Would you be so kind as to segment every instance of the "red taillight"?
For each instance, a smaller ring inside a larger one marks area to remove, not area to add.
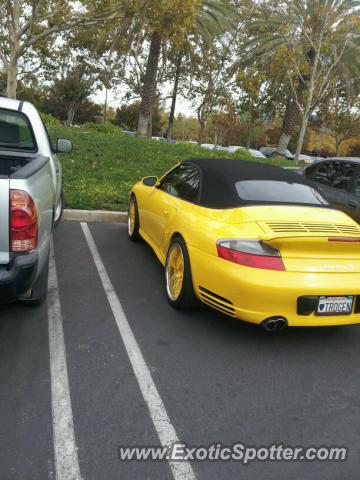
[[[37,247],[38,229],[37,215],[35,203],[28,193],[20,190],[10,190],[10,247],[12,252],[27,252],[33,250]]]
[[[261,269],[265,269],[281,271],[285,271],[285,267],[282,259],[278,251],[267,246],[262,245],[260,242],[251,240],[250,241],[234,240],[229,241],[221,241],[217,243],[217,248],[218,256],[224,259],[244,266]]]

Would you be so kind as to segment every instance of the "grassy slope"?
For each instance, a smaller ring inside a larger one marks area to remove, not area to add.
[[[140,139],[124,136],[120,134],[106,134],[80,129],[60,127],[50,127],[51,138],[64,137],[73,141],[75,151],[70,155],[60,155],[63,168],[63,182],[65,197],[65,203],[67,208],[118,210],[125,210],[127,205],[129,191],[134,183],[143,177],[149,175],[161,175],[180,161],[196,157],[211,157],[253,159],[243,152],[232,155],[200,149],[190,144],[182,144],[172,145],[147,139]],[[288,164],[288,162],[275,162],[277,163]]]

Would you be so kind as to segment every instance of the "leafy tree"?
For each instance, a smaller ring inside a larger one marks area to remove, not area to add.
[[[141,101],[137,101],[130,104],[125,104],[116,110],[116,114],[113,123],[125,129],[125,130],[136,131],[141,105]],[[154,107],[152,119],[152,130],[151,134],[155,136],[161,136],[163,133],[163,124],[162,111],[158,99],[157,100]]]
[[[191,117],[187,117],[179,113],[175,118],[173,134],[177,140],[188,141],[194,141],[198,136],[198,122],[196,118]]]
[[[360,136],[360,94],[354,91],[350,92],[346,89],[342,88],[340,84],[340,88],[336,89],[335,94],[329,96],[318,111],[315,120],[312,119],[311,124],[327,130],[327,134],[333,137],[335,141],[336,151],[336,155],[340,155],[341,148],[346,141],[354,138]],[[341,79],[337,82],[341,84]]]
[[[167,137],[169,141],[172,139],[176,105],[180,81],[180,77],[183,73],[183,63],[186,58],[192,62],[193,59],[194,43],[197,44],[199,40],[204,42],[210,46],[214,41],[218,37],[234,30],[235,14],[235,9],[231,7],[228,3],[223,0],[205,0],[200,9],[194,17],[194,23],[191,31],[189,31],[188,36],[184,38],[183,43],[176,48],[175,58],[175,62],[174,82],[171,107],[167,132]]]
[[[91,111],[91,104],[89,101],[89,97],[94,91],[94,81],[92,77],[87,74],[82,66],[78,66],[61,73],[60,77],[55,79],[50,89],[48,99],[50,104],[52,103],[58,105],[58,112],[49,112],[63,120],[65,120],[68,125],[72,125],[75,117],[82,106],[87,105]]]
[[[187,95],[193,102],[196,107],[198,121],[200,126],[198,139],[199,145],[204,142],[208,119],[217,107],[222,107],[228,103],[228,87],[229,81],[228,71],[231,54],[231,50],[229,45],[222,42],[215,42],[210,46],[204,42],[200,44],[194,58],[194,65],[193,82],[189,85]]]
[[[245,144],[246,148],[249,148],[251,143],[253,129],[262,121],[262,117],[265,113],[263,109],[264,105],[266,104],[265,99],[267,95],[267,84],[265,72],[260,71],[253,67],[250,67],[241,71],[237,74],[235,82],[240,91],[237,103],[238,105],[238,110],[242,123],[246,126],[247,132],[247,136]]]
[[[150,46],[143,85],[142,98],[137,133],[141,136],[149,135],[151,131],[151,119],[153,107],[156,95],[158,70],[161,50],[163,40],[169,40],[177,44],[192,28],[195,16],[201,5],[201,0],[169,0],[166,2],[163,0],[153,0],[144,6],[142,13],[145,23],[145,30],[148,32],[150,40]]]
[[[291,93],[285,117],[290,123],[296,124],[300,116],[300,130],[296,153],[296,162],[301,151],[307,126],[311,113],[324,96],[328,93],[334,78],[339,71],[358,72],[360,68],[359,41],[359,29],[358,14],[356,9],[360,4],[357,0],[288,0],[280,3],[280,8],[273,17],[253,22],[255,33],[252,39],[246,45],[248,58],[264,57],[268,59],[273,55],[281,53],[288,61],[287,78],[291,89]],[[292,127],[284,122],[283,131],[284,135],[279,142],[279,151],[283,151],[290,138]]]
[[[11,98],[16,98],[19,67],[25,63],[35,53],[42,49],[48,48],[48,52],[52,51],[47,45],[51,38],[61,33],[72,29],[84,24],[100,23],[119,16],[120,6],[124,9],[130,3],[137,5],[137,1],[124,0],[120,3],[110,0],[93,0],[78,2],[71,2],[67,0],[0,0],[0,8],[3,16],[0,25],[0,59],[7,73],[7,95]]]
[[[130,51],[132,51],[134,40],[138,41],[139,27],[140,22],[137,16],[138,11],[134,6],[127,8],[123,6],[122,11],[119,11],[116,17],[105,22],[86,25],[81,25],[68,34],[66,43],[71,45],[72,54],[76,56],[81,62],[85,64],[87,69],[92,72],[105,91],[105,99],[103,112],[104,122],[107,122],[108,112],[108,91],[117,86],[125,80],[126,66]],[[135,1],[135,7],[139,6]]]

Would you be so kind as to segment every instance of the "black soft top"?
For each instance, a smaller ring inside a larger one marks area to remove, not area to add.
[[[280,167],[263,163],[232,159],[210,158],[197,158],[182,162],[185,164],[192,164],[199,168],[201,172],[201,190],[199,202],[201,206],[209,208],[218,209],[235,208],[248,205],[267,204],[272,202],[251,201],[240,198],[236,188],[237,182],[249,180],[261,180],[286,182],[290,184],[297,184],[306,185],[316,189],[313,183],[297,173]]]

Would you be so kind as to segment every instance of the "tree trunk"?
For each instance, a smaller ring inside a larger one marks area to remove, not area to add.
[[[287,150],[289,143],[291,139],[291,135],[287,134],[286,134],[282,132],[280,137],[277,150],[281,155],[285,155],[285,151]]]
[[[342,146],[343,141],[336,138],[336,156],[340,156],[341,144]]]
[[[167,132],[167,139],[170,143],[173,137],[173,130],[175,118],[175,113],[177,97],[180,77],[181,73],[182,62],[183,54],[184,53],[180,52],[177,61],[175,77],[172,99],[171,111],[170,111],[168,127]]]
[[[198,143],[200,147],[204,142],[205,134],[206,122],[204,121],[200,121],[200,127]]]
[[[104,123],[106,123],[107,119],[107,115],[108,99],[108,90],[109,89],[105,88],[105,94],[104,111]]]
[[[20,27],[19,23],[20,19],[20,7],[19,0],[14,0],[12,8],[12,15],[13,19],[11,27],[10,44],[10,59],[9,63],[7,67],[7,95],[9,98],[16,99],[17,91],[18,63],[18,58],[20,47],[20,41],[19,37],[20,33]]]
[[[72,102],[68,105],[67,112],[67,120],[66,124],[69,126],[72,126],[74,121],[75,115],[78,108],[78,106],[74,103],[76,102]]]
[[[251,144],[251,125],[252,124],[248,123],[247,128],[247,134],[246,149],[249,149]]]
[[[139,136],[149,136],[151,125],[152,114],[156,95],[157,82],[158,66],[160,57],[161,43],[161,36],[155,31],[152,36],[149,55],[147,63],[146,72],[144,82],[138,125],[137,134]]]
[[[299,164],[299,157],[301,153],[303,146],[306,131],[311,113],[311,109],[313,105],[313,101],[315,89],[316,79],[318,69],[320,54],[320,48],[315,52],[313,52],[313,56],[311,59],[311,71],[310,80],[308,83],[304,84],[307,88],[307,97],[305,105],[302,114],[302,119],[300,131],[294,160],[295,164]]]
[[[7,70],[7,97],[9,98],[16,99],[17,93],[17,81],[18,69],[17,60],[11,59],[11,60],[8,65]]]
[[[289,143],[292,137],[300,126],[301,114],[296,100],[293,95],[288,101],[285,113],[280,137],[277,150],[281,155],[285,155],[285,152],[288,148]],[[306,86],[306,83],[300,80],[297,90],[296,94],[298,102],[301,104]]]
[[[201,147],[201,146],[204,142],[206,125],[206,116],[204,112],[205,105],[205,101],[204,101],[201,106],[198,107],[197,112],[198,119],[200,127],[198,141],[198,146]]]

